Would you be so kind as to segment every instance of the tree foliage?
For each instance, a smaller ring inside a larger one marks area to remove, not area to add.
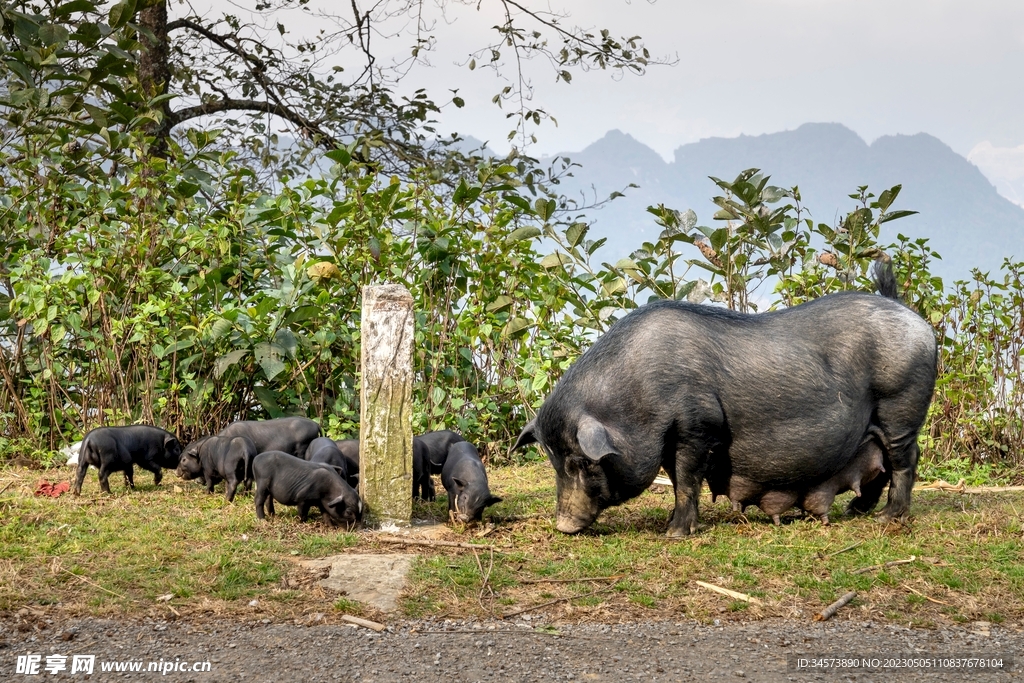
[[[892,257],[905,300],[934,325],[942,346],[941,370],[925,451],[937,457],[1013,458],[1024,444],[1022,263],[1007,263],[1000,280],[983,273],[947,288],[927,271],[936,255],[922,239],[879,245],[879,225],[913,212],[894,209],[900,185],[874,195],[863,187],[851,195],[854,208],[833,226],[806,218],[798,188],[777,188],[757,168],[720,181],[716,227],[700,226],[695,212],[651,206],[662,232],[612,264],[573,203],[556,192],[565,165],[544,169],[516,151],[504,160],[437,151],[429,121],[437,106],[425,92],[403,100],[393,89],[399,74],[378,67],[371,40],[387,21],[413,16],[414,60],[431,45],[424,3],[412,0],[377,3],[368,14],[355,2],[352,16],[313,42],[270,43],[269,34],[235,18],[169,17],[163,0],[127,0],[110,6],[87,0],[23,0],[0,7],[0,150],[0,450],[52,451],[99,424],[147,421],[192,437],[240,418],[300,414],[317,417],[333,437],[356,434],[361,287],[384,281],[403,284],[413,293],[417,312],[415,428],[455,427],[498,458],[562,372],[614,321],[646,300],[680,299],[743,310],[792,305],[835,291],[872,287],[865,274],[873,258]],[[562,81],[580,68],[644,69],[650,58],[637,39],[565,27],[565,18],[496,0],[504,15],[496,41],[467,64],[501,69],[504,57],[547,56]],[[527,81],[501,89],[496,101],[516,100],[519,135],[544,116],[529,104]],[[273,143],[267,115],[289,122],[305,136],[306,148],[282,155]],[[361,57],[361,70],[332,71],[323,52],[340,40]],[[292,2],[262,3],[269,17]],[[457,0],[441,8],[473,10],[476,4]],[[262,169],[278,171],[283,182],[268,183]]]
[[[482,47],[469,58],[468,67],[487,66],[504,78],[505,58],[511,57],[515,78],[501,81],[494,102],[515,101],[516,129],[525,139],[530,122],[540,124],[545,112],[530,106],[530,84],[522,62],[544,56],[559,80],[570,81],[572,70],[596,68],[642,72],[652,59],[638,36],[616,39],[608,30],[585,30],[569,23],[569,16],[516,1],[428,3],[421,0],[392,0],[315,10],[309,0],[260,0],[250,16],[234,13],[200,15],[192,5],[174,6],[163,0],[122,0],[113,4],[91,0],[17,0],[0,8],[4,58],[0,70],[8,87],[1,102],[12,135],[27,121],[61,136],[100,143],[109,130],[122,133],[142,125],[150,135],[153,154],[165,155],[171,134],[177,133],[182,143],[188,127],[225,129],[227,143],[251,152],[251,166],[270,166],[290,177],[300,174],[310,149],[329,150],[345,147],[365,160],[375,160],[391,170],[406,171],[429,162],[440,150],[432,121],[440,106],[423,89],[399,96],[396,89],[413,64],[424,59],[435,43],[435,21],[458,11],[501,10],[493,39],[481,36]],[[290,9],[316,16],[322,27],[315,35],[292,35],[283,22]],[[382,44],[403,43],[408,58],[393,63],[377,58]],[[296,139],[296,145],[279,144],[273,122],[284,123]]]

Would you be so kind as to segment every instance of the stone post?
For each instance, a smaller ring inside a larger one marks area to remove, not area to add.
[[[412,401],[414,324],[413,299],[408,290],[398,284],[363,287],[361,335],[360,493],[366,507],[367,525],[378,526],[389,523],[407,526],[411,524],[412,510]]]

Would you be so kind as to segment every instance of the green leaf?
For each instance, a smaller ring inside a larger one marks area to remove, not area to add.
[[[617,277],[612,280],[604,283],[603,282],[602,289],[606,296],[611,296],[626,290],[626,284],[623,278]]]
[[[589,230],[589,226],[585,223],[574,223],[565,231],[565,235],[570,247],[577,247],[584,238]]]
[[[254,356],[256,360],[262,368],[268,380],[272,380],[278,375],[285,370],[285,363],[281,360],[285,350],[280,346],[276,344],[264,342],[259,342],[253,349]]]
[[[548,374],[543,370],[539,370],[534,376],[532,380],[532,387],[533,391],[538,392],[542,391],[548,384]]]
[[[108,126],[108,114],[107,110],[101,108],[87,103],[83,103],[83,107],[89,114],[92,120],[97,126]]]
[[[67,16],[76,12],[88,12],[96,9],[95,3],[85,0],[73,0],[70,2],[62,3],[53,10],[53,16],[58,17]]]
[[[769,186],[764,188],[761,194],[761,200],[765,203],[773,203],[777,202],[786,196],[786,192],[784,189],[774,186]]]
[[[544,257],[540,263],[541,267],[548,269],[554,268],[571,262],[571,257],[570,257],[562,252],[555,252]]]
[[[688,209],[681,214],[679,228],[686,233],[693,229],[697,222],[697,214],[692,209]]]
[[[125,0],[112,6],[108,16],[108,22],[111,28],[120,28],[129,22],[135,14],[136,6],[136,0]]]
[[[288,357],[295,359],[298,346],[298,341],[295,334],[288,328],[283,328],[278,330],[275,336],[275,343],[282,348]]]
[[[687,282],[678,287],[676,293],[676,300],[684,300],[695,288],[700,281],[699,279]]]
[[[497,312],[509,307],[514,303],[510,297],[503,295],[499,296],[492,302],[486,306],[486,310],[490,312]]]
[[[457,205],[464,205],[470,203],[471,188],[466,184],[465,179],[461,179],[452,197],[452,201]]]
[[[523,333],[531,327],[530,321],[521,317],[513,317],[508,323],[502,332],[506,337],[513,338]]]
[[[533,226],[524,226],[516,229],[505,238],[505,242],[510,244],[516,242],[535,238],[541,235],[542,233],[540,229]]]
[[[916,211],[900,210],[882,214],[878,219],[878,223],[880,224],[895,220],[920,213]]]
[[[301,322],[315,317],[322,312],[322,307],[311,305],[306,305],[298,308],[287,316],[284,321],[283,325],[289,326],[297,322]]]
[[[39,38],[46,46],[62,44],[67,42],[69,38],[69,33],[65,27],[55,24],[45,24],[39,30]]]
[[[195,342],[195,338],[184,339],[178,340],[166,348],[163,355],[170,355],[182,350],[187,349],[193,346]]]
[[[217,318],[210,327],[209,334],[209,338],[214,341],[222,337],[232,329],[233,323],[229,320],[225,318]]]
[[[277,418],[286,416],[284,412],[278,403],[274,394],[270,389],[264,386],[256,386],[253,390],[261,404],[272,418]]]
[[[525,212],[530,212],[531,208],[527,199],[515,194],[508,193],[501,196],[503,199]]]
[[[346,150],[342,148],[329,151],[324,156],[342,166],[348,166],[352,158],[350,153]]]
[[[881,213],[885,213],[895,200],[899,194],[903,186],[898,184],[887,190],[881,192],[877,201],[877,207]]]
[[[541,219],[547,221],[554,213],[557,208],[557,202],[553,199],[538,198],[534,204],[534,210]]]
[[[214,362],[214,378],[219,379],[229,367],[237,363],[249,353],[248,349],[239,349],[223,355]]]

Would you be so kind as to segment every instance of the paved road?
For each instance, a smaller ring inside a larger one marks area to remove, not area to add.
[[[923,630],[847,621],[813,624],[785,621],[709,624],[688,621],[674,623],[559,626],[555,633],[537,629],[542,619],[508,622],[397,621],[381,634],[345,625],[264,624],[260,622],[73,619],[64,621],[54,616],[0,615],[0,681],[111,680],[162,680],[176,683],[228,681],[388,683],[410,681],[447,683],[557,681],[590,681],[620,683],[635,681],[764,681],[785,683],[808,681],[1006,681],[1023,679],[1019,662],[1002,671],[905,669],[898,671],[851,669],[841,671],[797,671],[790,663],[797,658],[895,658],[911,655],[920,658],[1001,657],[1006,666],[1012,656],[1024,657],[1024,633],[1014,629],[980,626]],[[93,674],[71,673],[74,655],[95,655]],[[40,655],[38,676],[18,673],[19,656]],[[100,671],[104,664],[139,662],[144,673]],[[65,671],[46,673],[47,655],[54,664],[65,663]],[[209,671],[181,671],[182,666],[208,662]],[[166,674],[144,672],[151,662],[170,669]]]

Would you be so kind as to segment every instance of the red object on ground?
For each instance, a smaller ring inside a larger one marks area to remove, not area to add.
[[[65,481],[55,484],[53,484],[46,480],[40,480],[34,493],[38,496],[43,495],[53,498],[57,498],[64,493],[70,490],[70,483]]]

